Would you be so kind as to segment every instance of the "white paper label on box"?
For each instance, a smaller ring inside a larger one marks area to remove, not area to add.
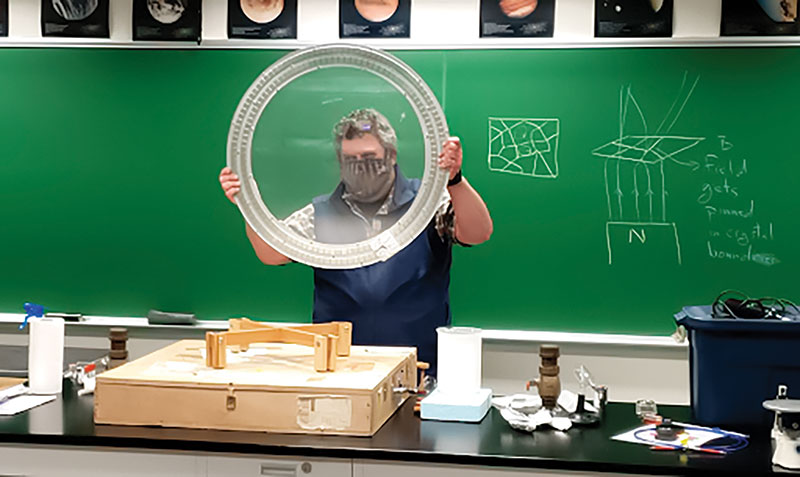
[[[298,396],[298,400],[297,423],[301,428],[311,430],[343,430],[351,427],[352,413],[352,403],[350,398],[346,396]]]

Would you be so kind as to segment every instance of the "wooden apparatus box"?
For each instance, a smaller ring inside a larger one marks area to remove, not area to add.
[[[350,356],[336,357],[336,372],[315,372],[313,349],[302,345],[274,343],[253,344],[245,351],[234,351],[233,346],[226,349],[227,365],[223,370],[206,367],[206,342],[201,340],[183,340],[127,364],[100,374],[97,378],[95,394],[94,421],[99,424],[136,425],[317,434],[372,436],[409,396],[408,390],[417,388],[416,348],[351,346]]]

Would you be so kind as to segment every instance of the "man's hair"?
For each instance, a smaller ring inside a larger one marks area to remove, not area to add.
[[[361,137],[366,134],[371,134],[377,137],[381,145],[386,152],[388,158],[395,159],[397,155],[397,140],[396,133],[386,117],[374,109],[368,108],[355,110],[344,117],[336,124],[333,131],[334,141],[337,157],[341,159],[341,146],[344,139],[350,139]]]

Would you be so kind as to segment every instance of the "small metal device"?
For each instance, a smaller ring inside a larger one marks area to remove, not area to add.
[[[684,432],[684,427],[679,425],[674,424],[671,420],[667,418],[660,423],[656,425],[655,429],[656,433],[656,437],[660,440],[667,441],[673,441],[678,439],[678,436]]]
[[[651,400],[640,399],[635,404],[635,412],[637,417],[647,424],[657,424],[661,422],[661,418],[658,414],[658,410],[655,401]]]
[[[595,386],[591,375],[586,366],[582,365],[573,371],[579,384],[578,403],[577,401],[576,411],[570,414],[569,418],[575,425],[593,425],[599,423],[601,415],[601,402],[603,407],[605,406],[604,400],[607,398],[604,386]],[[585,404],[587,389],[588,388],[595,392],[595,407],[598,412],[593,412],[585,408]]]
[[[68,365],[68,370],[64,372],[64,377],[71,379],[74,385],[78,387],[78,396],[94,393],[96,375],[106,370],[110,362],[109,356],[104,356],[96,360],[89,362],[83,362],[79,361]]]
[[[601,416],[604,411],[608,401],[608,386],[596,384],[589,370],[583,365],[582,365],[574,371],[576,378],[577,379],[582,393],[585,386],[587,386],[592,389],[594,393],[593,400],[593,405]]]
[[[773,464],[789,469],[800,470],[800,399],[788,399],[788,388],[784,385],[779,385],[777,395],[775,399],[764,401],[763,408],[775,412],[775,419],[771,433],[773,441]]]

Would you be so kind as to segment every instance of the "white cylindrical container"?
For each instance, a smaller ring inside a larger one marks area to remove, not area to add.
[[[32,394],[57,394],[62,392],[64,351],[64,320],[60,318],[32,318],[29,322],[29,338],[28,369],[29,389]]]
[[[437,378],[438,384],[437,388],[441,393],[456,394],[465,394],[479,391],[481,383],[481,355],[482,351],[481,330],[477,328],[461,327],[438,327],[437,331],[438,339],[438,365]]]

